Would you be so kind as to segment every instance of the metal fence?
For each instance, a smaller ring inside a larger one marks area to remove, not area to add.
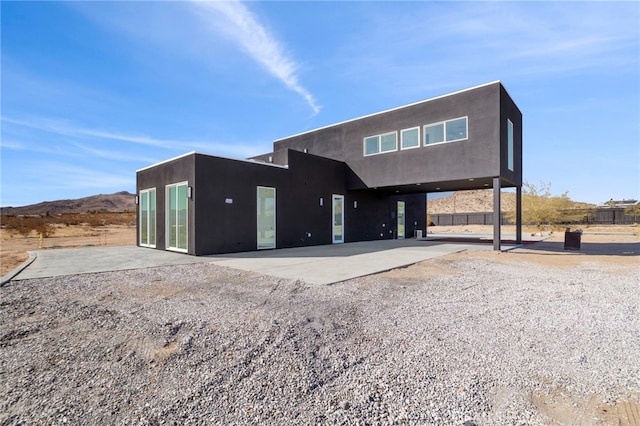
[[[629,224],[640,223],[640,214],[626,213],[624,208],[597,208],[580,210],[583,214],[583,220],[566,222],[566,224],[591,224],[614,225],[625,225]],[[443,214],[430,214],[431,225],[440,226],[471,225],[493,225],[493,212],[483,212],[481,213],[465,213]],[[501,213],[501,225],[510,225],[515,223],[504,213]]]
[[[486,213],[465,213],[443,214],[429,214],[432,224],[429,225],[442,226],[467,225],[475,224],[478,225],[489,225],[493,224],[493,213],[490,212]],[[506,215],[502,212],[501,217],[501,224],[506,225],[511,223]]]

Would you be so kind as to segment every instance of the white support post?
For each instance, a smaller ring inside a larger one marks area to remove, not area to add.
[[[493,247],[495,251],[501,251],[501,186],[500,177],[494,177],[493,180],[493,224],[494,228],[493,233]]]
[[[424,231],[425,233],[423,237],[426,238],[428,237],[429,217],[428,212],[428,193],[425,193],[425,229]]]
[[[522,244],[522,187],[518,186],[516,189],[516,244]]]

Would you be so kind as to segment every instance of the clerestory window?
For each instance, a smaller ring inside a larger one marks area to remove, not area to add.
[[[395,151],[397,150],[397,132],[390,132],[384,134],[366,137],[364,139],[364,155],[366,156]]]
[[[468,122],[467,117],[463,117],[445,121],[438,123],[429,124],[424,126],[424,146],[440,143],[464,140],[468,138]]]

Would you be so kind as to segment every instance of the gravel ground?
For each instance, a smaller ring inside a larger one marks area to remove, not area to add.
[[[357,279],[330,286],[316,286],[205,264],[189,265],[12,282],[1,289],[0,340],[0,424],[435,424],[439,425],[576,424],[630,424],[640,405],[640,292],[637,267],[586,262],[577,267],[552,267],[524,262],[509,254],[477,255],[471,253],[430,260],[406,269]]]

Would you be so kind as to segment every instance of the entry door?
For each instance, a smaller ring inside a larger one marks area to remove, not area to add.
[[[405,202],[401,201],[397,201],[397,239],[405,239]]]
[[[156,243],[156,210],[156,191],[154,187],[153,189],[141,190],[139,196],[139,241],[141,246],[150,247],[155,247]]]
[[[272,249],[276,247],[276,192],[275,188],[267,187],[257,187],[257,249]]]
[[[344,195],[337,195],[333,194],[333,218],[332,216],[333,223],[333,227],[332,236],[334,244],[344,242]]]
[[[187,182],[167,185],[167,219],[166,223],[167,241],[167,249],[176,251],[187,252],[188,246],[188,225],[187,220],[188,216],[187,211],[188,206],[187,199]]]

